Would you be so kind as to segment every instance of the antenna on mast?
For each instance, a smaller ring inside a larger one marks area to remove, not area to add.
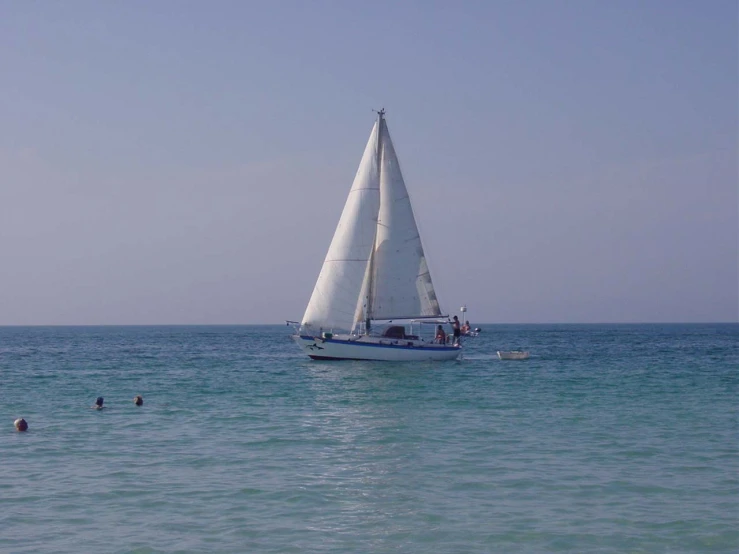
[[[382,120],[384,117],[385,111],[384,107],[379,110],[375,110],[373,109],[372,111],[378,114],[380,120]]]

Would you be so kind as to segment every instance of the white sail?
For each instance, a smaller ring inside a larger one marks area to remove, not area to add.
[[[402,175],[398,160],[385,122],[382,116],[379,121],[380,165],[380,204],[371,280],[370,301],[370,316],[374,319],[412,318],[422,316],[440,316],[441,312],[431,279],[410,200]]]
[[[373,247],[376,231],[379,206],[378,135],[379,122],[374,126],[326,257],[301,324],[316,333],[322,328],[326,330],[352,330],[355,322],[355,314]]]

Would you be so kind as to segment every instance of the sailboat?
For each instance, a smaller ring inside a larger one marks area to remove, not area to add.
[[[424,339],[422,330],[431,326],[432,331],[449,322],[448,317],[442,314],[429,271],[410,200],[384,116],[384,110],[380,110],[372,130],[330,246],[304,315],[293,338],[306,354],[314,359],[339,359],[396,361],[449,360],[458,358],[462,346],[432,335]]]

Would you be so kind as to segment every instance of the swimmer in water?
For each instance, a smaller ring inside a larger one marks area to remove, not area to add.
[[[143,404],[143,398],[141,395],[137,395],[134,399],[134,404],[137,406],[142,406]]]
[[[93,409],[100,410],[104,409],[103,403],[105,398],[101,397],[97,397],[96,402],[95,400],[95,405],[92,406]]]
[[[25,419],[24,418],[20,418],[14,421],[14,423],[15,429],[19,432],[24,432],[28,430],[28,425]]]

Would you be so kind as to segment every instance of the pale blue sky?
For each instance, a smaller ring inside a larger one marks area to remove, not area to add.
[[[338,2],[234,1],[0,2],[0,324],[267,323],[302,317],[374,120],[371,109],[384,106],[443,306],[454,314],[466,302],[473,322],[563,322],[736,321],[738,317],[737,80],[738,18],[736,1],[638,1]]]

